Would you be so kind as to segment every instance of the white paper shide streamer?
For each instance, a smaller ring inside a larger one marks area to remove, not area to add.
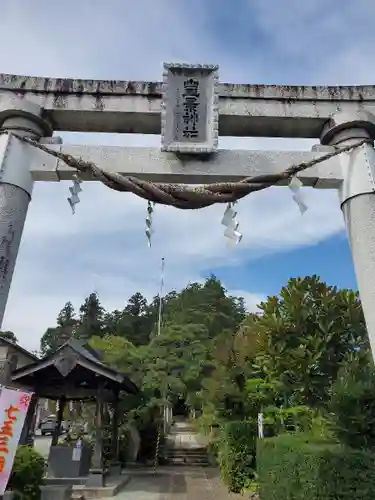
[[[152,220],[154,209],[154,205],[156,204],[149,201],[148,204],[147,211],[147,215],[145,220],[146,224],[146,228],[145,232],[147,239],[149,248],[151,248],[151,240],[152,236],[154,233],[154,231],[152,227]]]
[[[264,437],[263,420],[263,413],[261,412],[259,413],[258,414],[258,438],[263,439]]]
[[[71,194],[71,196],[67,198],[69,204],[71,208],[73,216],[75,213],[75,207],[80,201],[79,194],[82,190],[81,185],[82,181],[77,175],[73,175],[73,186],[69,187],[69,190]]]
[[[294,193],[292,197],[299,209],[302,216],[306,211],[307,211],[308,207],[304,199],[301,188],[303,187],[303,183],[301,181],[297,176],[293,176],[290,181],[289,186],[290,190]]]
[[[243,236],[238,230],[239,226],[239,222],[236,220],[237,212],[233,208],[234,203],[228,203],[228,204],[225,210],[224,215],[222,219],[221,224],[225,226],[226,228],[224,232],[224,236],[228,239],[230,243],[237,244],[240,242]]]

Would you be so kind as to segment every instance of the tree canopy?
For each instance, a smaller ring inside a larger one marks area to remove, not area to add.
[[[14,332],[10,331],[0,331],[0,337],[4,338],[5,339],[14,343],[17,343],[18,341],[16,336]]]
[[[230,296],[216,276],[211,276],[202,283],[191,283],[181,291],[172,291],[162,298],[163,311],[160,335],[157,335],[159,296],[154,297],[150,302],[139,292],[133,294],[121,310],[105,311],[96,292],[91,293],[80,307],[76,316],[72,303],[67,302],[59,314],[55,326],[47,329],[41,340],[41,353],[47,354],[56,349],[71,336],[82,339],[101,351],[109,364],[128,374],[142,389],[142,405],[152,407],[183,398],[191,409],[197,410],[208,423],[252,415],[267,405],[282,407],[307,405],[314,408],[326,407],[333,384],[342,365],[348,357],[369,352],[369,345],[360,301],[357,292],[328,285],[315,276],[290,279],[277,296],[271,296],[259,305],[259,314],[246,312],[243,298]]]

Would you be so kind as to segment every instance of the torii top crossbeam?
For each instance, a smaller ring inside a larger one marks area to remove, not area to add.
[[[46,78],[0,74],[0,110],[4,101],[15,95],[22,96],[44,108],[56,131],[159,134],[161,130],[160,122],[162,90],[162,82],[65,79]],[[219,134],[223,136],[281,137],[302,138],[319,138],[324,125],[331,116],[339,110],[346,113],[354,113],[361,109],[375,114],[375,86],[292,86],[239,84],[221,83],[218,88],[219,98]]]
[[[355,87],[316,87],[232,84],[218,83],[217,65],[164,65],[163,82],[106,81],[40,78],[9,75],[0,75],[0,126],[3,134],[0,138],[0,327],[3,316],[34,181],[57,181],[74,178],[78,166],[69,164],[66,158],[56,158],[56,152],[78,156],[100,165],[107,175],[112,172],[112,188],[115,178],[132,182],[129,176],[138,177],[138,186],[142,181],[196,183],[240,180],[257,174],[274,176],[295,162],[312,162],[329,150],[335,154],[329,160],[301,173],[300,182],[316,188],[334,188],[339,190],[341,207],[345,218],[360,293],[373,353],[375,348],[375,154],[373,143],[375,136],[375,86]],[[48,153],[41,151],[41,145],[51,142],[50,138],[54,131],[161,134],[161,148],[129,148],[70,146],[55,142]],[[219,135],[245,137],[319,138],[321,145],[311,151],[278,152],[218,150]],[[95,168],[82,173],[82,179],[95,179]],[[32,137],[37,146],[25,143],[25,137]],[[284,185],[291,179],[283,176]],[[174,204],[180,193],[175,191]],[[162,197],[169,198],[165,190]]]

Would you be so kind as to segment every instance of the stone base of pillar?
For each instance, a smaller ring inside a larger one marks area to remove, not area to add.
[[[105,473],[103,469],[90,469],[89,474],[89,475],[86,482],[86,486],[91,487],[104,487],[105,485]]]
[[[121,474],[122,467],[120,462],[114,462],[110,464],[108,470],[108,474],[111,476],[120,476]]]

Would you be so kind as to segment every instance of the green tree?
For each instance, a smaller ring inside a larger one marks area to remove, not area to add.
[[[164,313],[163,324],[202,324],[207,328],[209,337],[213,338],[217,336],[224,330],[236,331],[245,316],[245,309],[243,299],[228,296],[226,291],[219,280],[214,275],[205,280],[204,284],[192,283],[179,293],[169,297],[164,309]]]
[[[324,405],[329,396],[329,390],[336,377],[341,364],[348,352],[357,347],[365,351],[369,349],[368,338],[360,301],[357,293],[351,290],[339,290],[323,282],[316,276],[290,279],[278,297],[270,297],[258,307],[264,312],[256,318],[254,326],[258,330],[262,345],[261,351],[257,356],[257,362],[263,377],[266,381],[279,380],[286,401],[292,404],[306,404],[312,406]]]
[[[256,357],[261,351],[263,343],[262,335],[256,327],[257,316],[253,314],[248,314],[240,325],[237,331],[224,330],[214,339],[212,352],[215,368],[211,376],[202,381],[201,396],[205,425],[210,425],[221,421],[246,418],[253,413],[249,404],[246,387],[248,379],[261,377],[262,373],[256,363]]]
[[[73,336],[78,326],[78,321],[75,317],[75,313],[74,308],[71,302],[67,302],[59,313],[57,319],[57,326],[47,328],[40,341],[40,351],[43,356],[53,353]]]
[[[57,322],[58,326],[63,327],[72,327],[76,326],[77,322],[77,320],[75,317],[75,313],[74,308],[71,302],[70,301],[65,304],[65,305],[58,315],[57,320]]]
[[[115,332],[117,332],[118,324],[120,320],[122,315],[122,311],[120,311],[116,309],[117,310],[115,310],[111,312],[106,312],[104,313],[103,322],[103,334],[106,335],[114,335]]]
[[[123,311],[115,311],[105,316],[105,331],[112,334],[103,336],[103,342],[114,344],[110,353],[106,348],[106,360],[113,366],[120,367],[136,379],[148,401],[147,405],[149,409],[164,404],[166,397],[172,404],[181,396],[190,407],[199,409],[203,406],[207,391],[206,387],[220,373],[222,377],[219,382],[227,387],[232,386],[236,396],[243,389],[246,379],[233,369],[228,383],[228,366],[233,367],[236,363],[233,347],[234,333],[245,316],[245,309],[242,299],[229,296],[219,280],[211,275],[203,284],[193,283],[180,292],[169,292],[162,300],[162,323],[161,334],[157,336],[157,326],[159,306],[158,295],[148,304],[143,296],[137,292],[131,297]],[[222,390],[220,396],[225,406],[233,407],[231,395]],[[228,359],[228,348],[231,353]]]
[[[193,402],[194,396],[200,389],[203,377],[207,376],[212,372],[213,366],[211,361],[210,342],[207,329],[202,325],[186,324],[188,325],[170,325],[164,328],[162,334],[154,338],[150,343],[147,350],[147,371],[145,375],[145,386],[150,389],[158,388],[172,400],[182,397]]]
[[[319,408],[325,407],[329,398],[330,389],[347,354],[357,349],[366,354],[370,350],[361,306],[358,294],[351,290],[340,290],[325,283],[315,276],[290,280],[277,297],[269,297],[259,306],[262,314],[248,314],[235,333],[223,330],[216,336],[212,353],[215,369],[211,377],[202,381],[201,399],[206,421],[224,420],[255,415],[260,407],[259,398],[264,396],[263,392],[249,392],[249,384],[253,382],[272,389],[268,394],[267,401],[262,401],[262,406],[276,409],[279,415],[290,413],[292,406],[299,413],[308,406]]]
[[[94,336],[102,336],[104,333],[104,323],[105,311],[101,304],[97,292],[92,292],[85,300],[83,304],[81,305],[79,310],[80,314],[79,325],[75,332],[75,336],[83,340],[87,340]]]
[[[14,343],[17,343],[18,341],[16,335],[11,331],[1,331],[0,333],[0,337],[4,338],[5,339]]]
[[[143,381],[143,371],[144,367],[142,366],[143,360],[142,351],[131,343],[130,341],[123,337],[105,334],[103,337],[93,336],[88,343],[95,349],[102,353],[104,357],[104,361],[110,366],[127,375],[140,387]]]
[[[349,353],[366,355],[370,350],[360,301],[357,293],[351,290],[340,290],[323,282],[316,276],[292,279],[281,290],[278,296],[268,297],[260,306],[261,314],[246,314],[243,299],[229,295],[218,278],[210,276],[202,283],[191,283],[181,291],[172,291],[162,298],[162,322],[160,336],[158,330],[159,296],[154,297],[149,304],[141,293],[135,291],[122,310],[105,311],[96,293],[90,294],[80,308],[80,317],[76,320],[72,303],[67,303],[57,318],[57,325],[47,330],[42,338],[41,347],[43,353],[51,352],[73,335],[83,339],[90,339],[104,353],[106,363],[129,375],[142,390],[142,399],[124,404],[126,416],[131,411],[153,420],[167,397],[172,404],[181,396],[192,407],[202,412],[207,423],[253,417],[261,407],[274,411],[283,418],[295,408],[299,413],[308,406],[326,408],[332,384],[336,380],[338,371]]]
[[[339,441],[353,448],[361,449],[368,448],[375,449],[375,370],[371,356],[360,352],[355,352],[350,354],[340,370],[339,371],[337,381],[333,384],[331,392],[331,397],[328,405],[332,420],[332,430]]]
[[[125,337],[136,346],[148,344],[151,332],[154,326],[156,319],[156,312],[153,308],[148,306],[146,298],[141,293],[137,292],[130,297],[123,311],[114,311],[112,314],[112,331],[109,333],[113,333],[116,335]]]
[[[135,317],[137,317],[141,316],[145,312],[147,305],[147,300],[141,293],[137,292],[134,294],[129,298],[127,306],[125,307],[125,311]]]

